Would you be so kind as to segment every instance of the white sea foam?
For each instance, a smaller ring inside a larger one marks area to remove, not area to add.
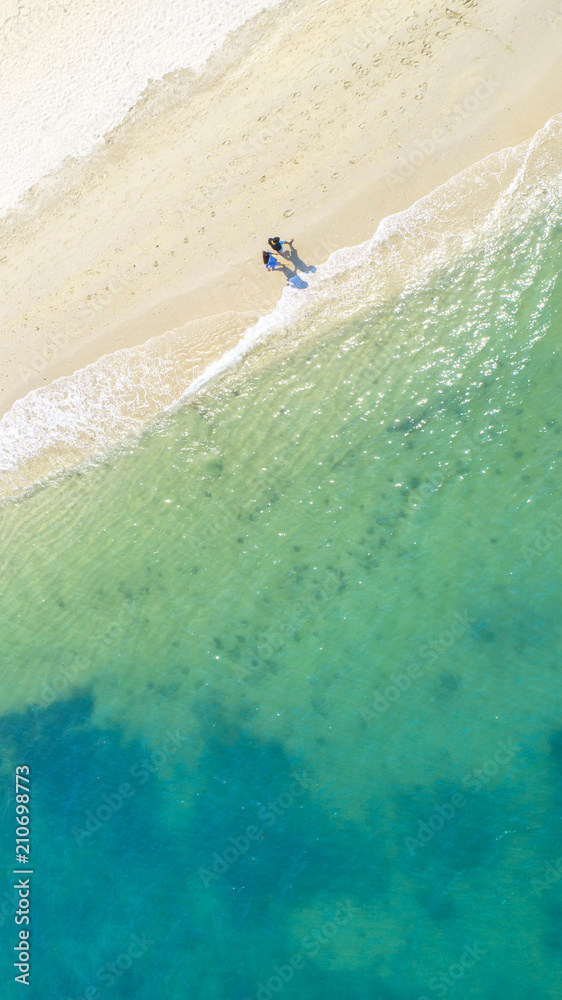
[[[140,96],[150,79],[157,80],[173,70],[188,68],[199,71],[211,53],[222,44],[227,34],[264,8],[272,6],[280,0],[192,0],[186,3],[166,0],[3,0],[0,27],[0,86],[3,94],[0,110],[0,216],[15,205],[25,191],[71,156],[87,154],[123,117]]]
[[[236,346],[211,363],[186,389],[180,402],[244,358],[250,351],[276,333],[290,331],[294,343],[313,319],[341,322],[359,310],[381,302],[390,293],[425,281],[437,268],[446,266],[460,255],[481,247],[483,240],[505,239],[511,227],[523,225],[550,204],[559,203],[562,196],[561,166],[562,114],[553,118],[529,141],[493,154],[459,174],[405,210],[382,220],[372,238],[360,245],[335,251],[314,273],[305,275],[309,287],[304,291],[289,286],[285,288],[275,309],[247,330]]]
[[[560,163],[562,120],[561,114],[550,120],[530,141],[492,155],[447,182],[407,210],[382,221],[372,239],[356,247],[339,249],[313,273],[304,273],[308,288],[286,287],[273,311],[249,326],[239,314],[216,317],[199,327],[199,340],[186,327],[150,341],[142,347],[119,351],[75,373],[29,393],[15,404],[0,422],[0,471],[4,483],[0,496],[12,496],[29,484],[84,460],[94,460],[120,441],[143,430],[159,414],[183,403],[265,342],[287,348],[366,309],[372,309],[427,280],[436,270],[448,267],[461,257],[495,248],[509,238],[510,230],[519,229],[546,211],[559,219],[562,190]],[[211,360],[213,342],[232,345],[224,354]]]

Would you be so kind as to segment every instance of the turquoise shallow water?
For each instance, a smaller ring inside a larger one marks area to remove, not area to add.
[[[5,806],[0,834],[4,865],[2,996],[266,1000],[279,994],[287,1000],[412,1000],[422,997],[493,1000],[557,997],[562,925],[562,878],[559,873],[562,745],[559,692],[559,587],[562,522],[555,481],[562,429],[559,407],[562,218],[559,205],[551,201],[498,239],[485,240],[418,284],[407,283],[375,307],[357,300],[345,316],[294,347],[266,344],[150,429],[140,440],[87,470],[71,473],[3,508],[1,622],[3,708],[0,741]],[[12,776],[16,763],[29,765],[32,777],[32,989],[13,985],[10,946],[16,939],[9,887],[14,838]]]

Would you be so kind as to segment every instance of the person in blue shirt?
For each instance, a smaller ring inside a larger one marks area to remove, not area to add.
[[[266,270],[270,271],[274,270],[283,269],[283,263],[277,260],[273,254],[267,251],[263,251],[262,254],[263,262]]]

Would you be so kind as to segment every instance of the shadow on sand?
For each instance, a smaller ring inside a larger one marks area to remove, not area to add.
[[[317,271],[315,266],[306,264],[300,257],[295,247],[291,246],[288,252],[283,252],[282,256],[293,264],[296,272],[311,273]]]
[[[285,264],[275,270],[282,271],[287,279],[287,284],[294,288],[303,289],[308,287],[308,283],[301,278],[296,269],[294,270],[291,269]],[[281,262],[281,258],[277,259]]]

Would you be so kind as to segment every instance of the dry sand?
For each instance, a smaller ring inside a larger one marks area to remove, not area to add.
[[[285,277],[265,272],[260,258],[268,235],[292,236],[305,263],[321,264],[334,249],[368,240],[382,218],[405,208],[456,173],[493,152],[531,137],[550,117],[562,110],[562,23],[553,0],[460,0],[451,6],[424,0],[286,2],[281,9],[263,14],[235,34],[199,79],[184,71],[152,86],[122,125],[107,136],[104,147],[86,161],[68,163],[57,176],[39,185],[1,225],[0,414],[27,392],[119,348],[135,345],[186,322],[206,318],[207,358],[225,349],[224,322],[218,323],[216,335],[207,317],[231,312],[255,315],[268,311],[279,297]]]

